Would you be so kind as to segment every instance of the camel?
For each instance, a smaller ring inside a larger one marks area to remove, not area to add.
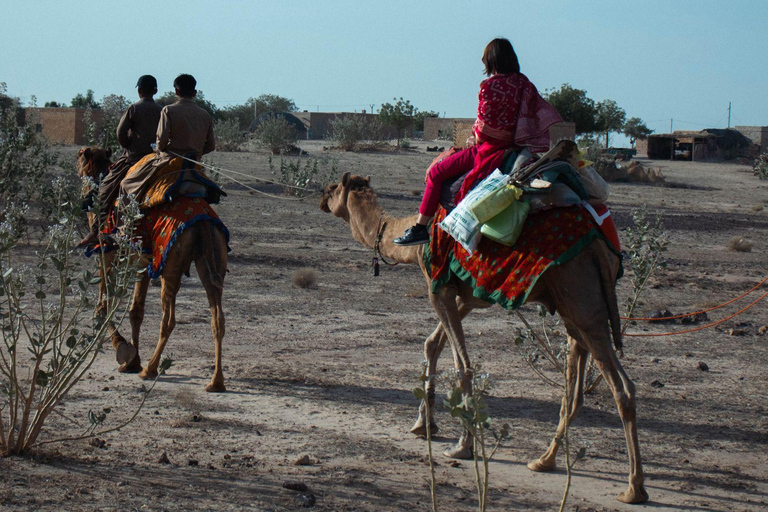
[[[206,292],[211,313],[211,324],[215,349],[215,360],[214,375],[204,389],[209,392],[226,392],[222,368],[222,342],[225,332],[225,320],[222,307],[222,298],[224,279],[227,269],[227,242],[224,233],[210,221],[200,221],[183,231],[177,238],[167,258],[161,277],[161,300],[162,316],[159,339],[154,354],[143,370],[139,354],[139,335],[144,316],[146,296],[150,281],[147,272],[143,272],[135,286],[129,311],[132,335],[129,343],[113,325],[110,329],[112,346],[116,351],[120,373],[138,373],[141,379],[153,379],[157,377],[161,356],[175,325],[176,297],[180,287],[182,274],[189,275],[190,264],[195,263],[197,273]],[[100,148],[82,148],[78,154],[77,165],[78,176],[90,176],[96,180],[98,175],[94,174],[98,166],[94,164],[94,159],[102,161],[106,151]],[[99,297],[106,292],[103,278]],[[105,253],[108,267],[112,252]]]
[[[559,423],[554,437],[545,453],[527,465],[530,470],[542,472],[556,469],[556,455],[567,424],[573,422],[583,403],[585,366],[588,354],[593,358],[613,393],[624,428],[630,467],[628,489],[618,495],[618,500],[627,503],[641,503],[647,501],[636,426],[635,387],[623,369],[611,343],[612,335],[617,348],[621,348],[621,335],[615,289],[615,281],[621,263],[601,239],[596,239],[568,262],[548,269],[537,282],[527,300],[543,304],[551,313],[559,312],[567,332],[569,347],[566,369],[569,401],[562,400]],[[329,185],[322,194],[320,209],[342,219],[349,224],[354,240],[379,252],[383,258],[406,264],[418,264],[429,282],[429,277],[422,256],[424,246],[396,246],[392,240],[415,223],[416,216],[405,218],[392,218],[378,205],[376,195],[370,184],[370,179],[345,173],[339,183]],[[455,278],[428,297],[440,323],[425,341],[424,350],[428,376],[436,375],[438,358],[448,340],[452,349],[455,367],[461,379],[461,386],[465,396],[471,394],[472,370],[461,320],[474,309],[487,307],[491,305],[473,296],[469,285]],[[426,404],[422,401],[417,420],[410,432],[424,437],[428,421],[432,434],[438,430],[433,415],[434,407],[429,407],[430,417],[426,417]],[[465,432],[455,447],[444,454],[452,458],[472,458],[472,438]],[[435,403],[435,379],[429,379],[427,393],[429,404]]]

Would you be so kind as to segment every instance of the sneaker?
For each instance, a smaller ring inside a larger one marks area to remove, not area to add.
[[[416,224],[406,230],[403,236],[393,240],[394,244],[403,246],[407,246],[424,244],[429,242],[429,232],[426,225]]]

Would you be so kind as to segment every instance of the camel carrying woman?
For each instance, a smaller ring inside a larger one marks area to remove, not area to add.
[[[429,242],[429,232],[427,226],[439,206],[442,186],[445,181],[467,174],[455,199],[457,203],[480,181],[501,165],[507,150],[519,150],[527,146],[532,153],[543,152],[549,149],[549,127],[562,121],[557,111],[540,96],[536,88],[520,70],[518,59],[511,43],[506,38],[496,38],[486,46],[482,58],[487,78],[481,82],[480,86],[477,118],[473,127],[475,142],[472,146],[456,153],[431,166],[427,173],[426,185],[416,224],[406,230],[403,236],[393,240],[396,245],[417,245]]]

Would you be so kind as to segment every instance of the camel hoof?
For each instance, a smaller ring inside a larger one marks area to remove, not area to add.
[[[205,391],[208,392],[225,392],[226,388],[224,384],[222,383],[214,383],[212,382],[205,386]]]
[[[426,425],[420,418],[409,431],[416,436],[426,438],[427,434],[427,430]],[[430,428],[430,435],[433,436],[440,430],[437,424],[432,421],[429,426]]]
[[[139,378],[143,379],[144,380],[151,380],[156,378],[158,374],[158,372],[157,371],[151,372],[146,369],[143,369],[139,374]]]
[[[137,355],[137,351],[133,344],[124,341],[118,345],[116,349],[116,360],[120,365],[124,365],[132,361]]]
[[[473,458],[473,451],[471,447],[465,447],[460,444],[451,449],[444,452],[444,456],[455,459],[460,459],[465,460]]]
[[[638,490],[630,486],[628,490],[619,494],[617,498],[620,502],[631,504],[646,503],[649,499],[649,495],[645,489],[641,486]]]
[[[130,363],[122,364],[118,369],[118,373],[135,374],[141,372],[142,368],[141,363],[138,357],[135,357]]]
[[[532,461],[527,464],[528,469],[535,472],[548,472],[553,471],[556,467],[556,463],[544,463],[541,458],[536,460]]]

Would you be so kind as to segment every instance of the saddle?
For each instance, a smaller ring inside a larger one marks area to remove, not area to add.
[[[526,198],[532,199],[532,210],[535,211],[546,205],[569,205],[588,199],[592,196],[583,183],[578,171],[579,159],[579,151],[575,142],[568,140],[562,140],[538,158],[534,157],[528,148],[518,151],[509,148],[504,156],[500,171],[512,177],[513,184],[524,191]],[[440,204],[450,213],[456,206],[455,199],[468,173],[444,182],[441,191]],[[449,148],[449,149],[437,157],[430,166],[457,152],[459,148]],[[568,188],[572,190],[576,195],[569,194]]]

